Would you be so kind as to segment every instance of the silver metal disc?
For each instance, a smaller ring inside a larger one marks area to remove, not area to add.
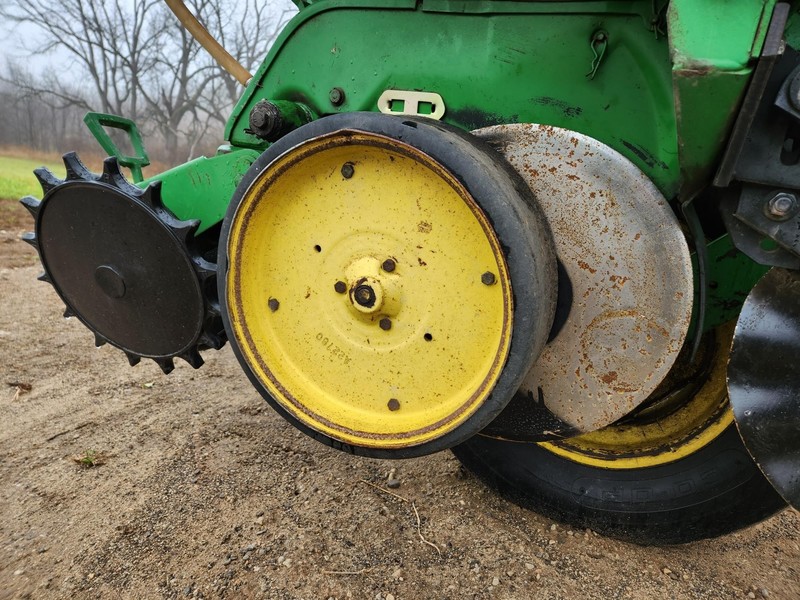
[[[693,274],[688,246],[675,215],[658,189],[636,166],[618,152],[593,138],[561,128],[534,124],[508,124],[480,129],[472,132],[502,153],[529,185],[546,216],[554,236],[557,255],[572,288],[572,301],[568,316],[524,380],[521,391],[534,403],[542,401],[551,414],[578,432],[591,432],[618,420],[644,401],[668,373],[684,342],[690,321],[693,297]]]
[[[746,299],[736,326],[728,367],[728,385],[729,397],[738,429],[747,449],[769,481],[790,505],[800,509],[800,401],[797,396],[800,385],[800,272],[774,267],[756,285]]]

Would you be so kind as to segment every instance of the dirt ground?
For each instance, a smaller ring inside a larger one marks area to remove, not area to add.
[[[182,363],[167,377],[150,361],[131,369],[121,352],[111,347],[94,348],[92,335],[75,319],[63,320],[63,307],[51,287],[34,279],[40,270],[34,251],[18,239],[29,218],[7,210],[0,225],[0,515],[0,598],[218,598],[419,600],[446,598],[540,599],[571,598],[769,598],[800,599],[800,515],[791,509],[743,532],[685,546],[661,548],[640,547],[563,526],[504,501],[461,470],[455,458],[446,452],[422,459],[394,462],[356,458],[331,450],[302,435],[271,411],[245,378],[229,348],[205,354],[206,365],[197,371]],[[402,485],[388,493],[383,489],[391,469]],[[82,468],[73,457],[103,464]]]

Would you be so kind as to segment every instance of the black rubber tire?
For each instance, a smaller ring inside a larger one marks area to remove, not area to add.
[[[687,457],[667,464],[639,469],[613,470],[581,464],[562,457],[535,443],[510,442],[478,435],[452,450],[464,466],[511,501],[576,528],[589,528],[603,534],[644,545],[661,545],[685,543],[726,534],[760,521],[785,507],[785,502],[766,480],[745,449],[735,427],[731,425],[711,443]]]

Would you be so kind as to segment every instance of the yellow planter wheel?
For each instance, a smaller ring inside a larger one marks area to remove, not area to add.
[[[414,456],[447,448],[477,433],[507,404],[547,337],[555,305],[555,260],[550,237],[527,190],[499,157],[465,133],[428,121],[359,113],[326,118],[299,129],[272,146],[253,166],[238,188],[224,225],[220,257],[225,272],[219,282],[228,335],[242,366],[259,391],[283,416],[316,439],[355,453],[376,456]]]

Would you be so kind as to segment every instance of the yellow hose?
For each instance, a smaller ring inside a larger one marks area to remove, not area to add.
[[[165,0],[167,5],[186,29],[209,53],[218,64],[242,84],[246,85],[253,76],[234,57],[227,52],[187,8],[183,0]]]

